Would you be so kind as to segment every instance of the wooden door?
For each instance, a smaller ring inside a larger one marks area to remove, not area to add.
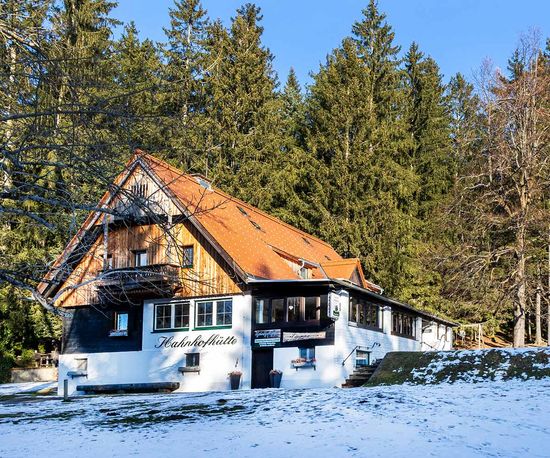
[[[252,355],[252,388],[267,388],[270,386],[269,379],[269,373],[273,368],[273,348],[267,349],[254,349]]]

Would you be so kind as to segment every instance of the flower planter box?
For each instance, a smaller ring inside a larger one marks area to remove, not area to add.
[[[282,372],[270,372],[269,376],[270,380],[270,387],[275,388],[280,388],[280,385],[282,377]]]
[[[291,364],[293,368],[297,370],[303,368],[312,368],[316,371],[316,361],[314,360],[293,360]]]
[[[238,390],[240,386],[241,375],[243,375],[240,373],[231,373],[229,374],[231,390]]]

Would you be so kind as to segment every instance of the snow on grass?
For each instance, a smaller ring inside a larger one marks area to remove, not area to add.
[[[12,395],[20,393],[32,393],[50,390],[57,388],[57,382],[30,382],[26,383],[20,383],[0,384],[0,396]]]
[[[487,381],[502,381],[514,379],[524,380],[528,378],[541,378],[550,377],[550,349],[546,347],[540,348],[502,349],[468,350],[433,352],[394,352],[387,354],[372,378],[368,381],[370,386],[378,385],[407,383],[418,384],[429,384],[461,382],[475,383]]]
[[[13,396],[0,399],[0,456],[21,457],[35,456],[70,457],[182,456],[193,457],[316,457],[418,457],[433,456],[462,457],[475,456],[538,457],[549,456],[550,432],[550,378],[539,380],[444,384],[424,386],[407,385],[352,389],[296,390],[256,390],[209,393],[80,397],[66,403],[55,397]]]

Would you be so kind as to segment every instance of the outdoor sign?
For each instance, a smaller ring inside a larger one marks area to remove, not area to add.
[[[281,341],[281,329],[270,329],[266,330],[254,330],[254,344],[261,347],[272,347],[278,345]]]
[[[340,317],[341,303],[341,297],[339,292],[330,292],[328,295],[328,307],[327,314],[330,319],[336,320]]]
[[[315,339],[326,339],[326,331],[321,331],[319,332],[283,332],[283,342],[289,342],[306,340]]]
[[[159,336],[158,341],[154,348],[171,348],[194,347],[201,347],[227,345],[235,345],[237,342],[237,338],[233,336],[222,336],[218,334],[214,334],[205,339],[200,335],[193,339],[189,338],[189,336],[185,336],[179,340],[175,339],[174,336]]]

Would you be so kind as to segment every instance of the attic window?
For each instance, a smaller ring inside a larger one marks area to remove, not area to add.
[[[197,181],[199,185],[208,190],[211,190],[211,185],[208,181],[203,178],[199,176],[195,176],[195,180]]]
[[[257,230],[262,231],[262,229],[260,225],[254,221],[253,220],[249,220],[250,222]]]
[[[132,185],[131,190],[132,195],[139,198],[145,198],[147,195],[147,183],[137,183]]]
[[[307,238],[303,237],[302,238],[303,240],[306,244],[311,246],[312,245],[311,243]]]
[[[249,215],[241,206],[237,206],[238,209],[243,216],[249,217]]]

